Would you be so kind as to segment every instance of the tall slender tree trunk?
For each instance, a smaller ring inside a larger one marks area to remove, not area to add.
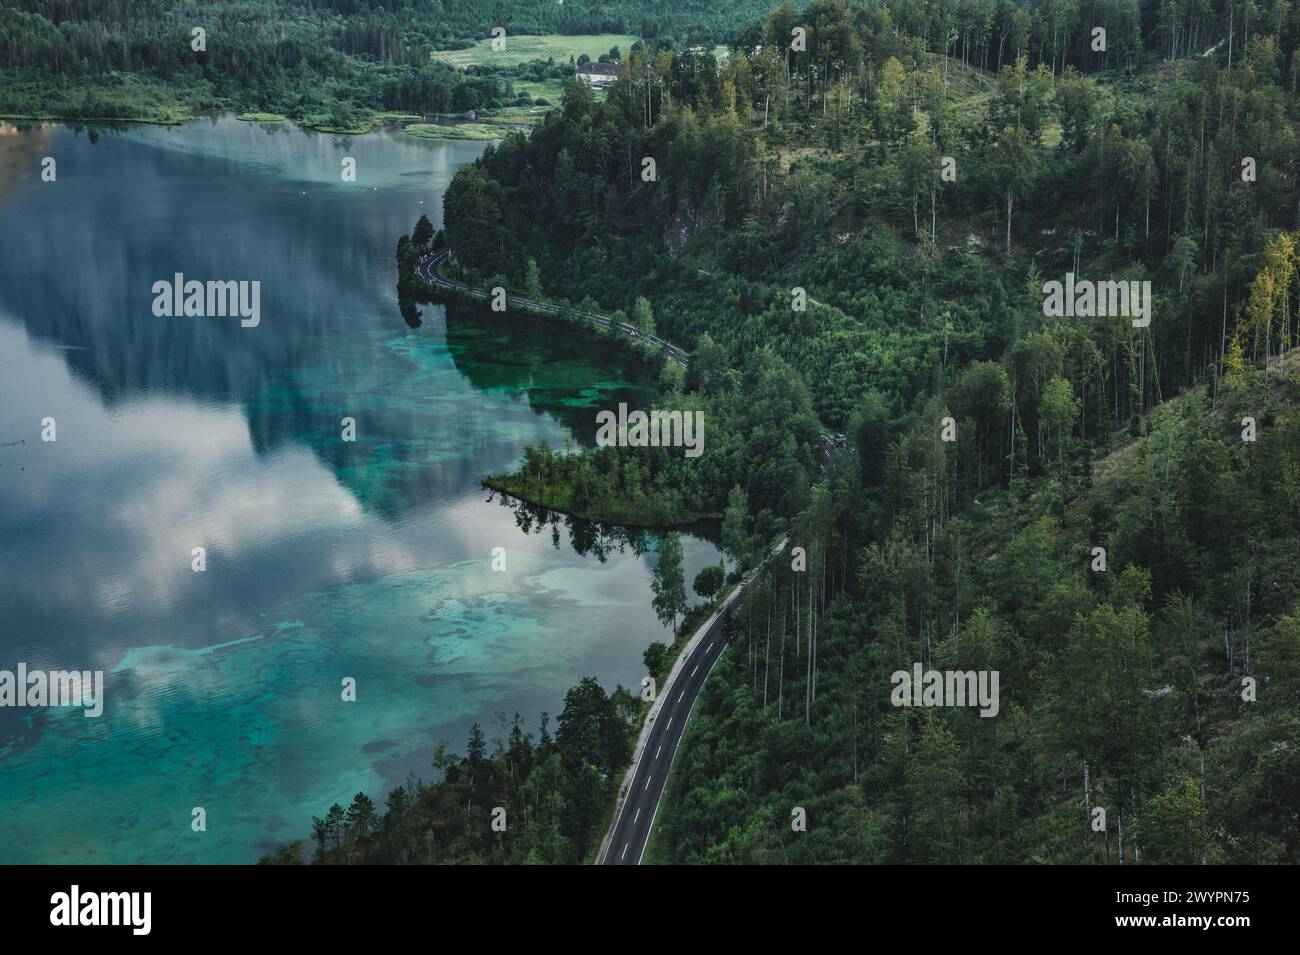
[[[1008,186],[1007,197],[1006,230],[1006,251],[1009,258],[1011,247],[1011,236],[1012,198],[1012,190]]]
[[[763,708],[766,711],[768,704],[768,687],[770,668],[770,652],[771,634],[769,629],[765,646],[764,661]]]
[[[784,664],[784,657],[786,638],[786,633],[785,618],[783,613],[783,618],[781,640],[781,646],[779,672],[778,701],[778,720],[781,719],[783,710],[783,686]]]

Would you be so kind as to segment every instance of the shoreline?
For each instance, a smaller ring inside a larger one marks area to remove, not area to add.
[[[229,116],[240,122],[256,125],[290,124],[307,131],[339,136],[361,136],[377,132],[388,126],[402,126],[408,135],[421,139],[457,141],[497,141],[503,139],[512,131],[525,131],[531,128],[529,124],[494,122],[492,117],[469,119],[455,118],[441,114],[377,114],[372,122],[362,127],[346,128],[314,125],[280,114],[238,113],[232,108],[198,113],[186,113],[176,118],[153,117],[103,117],[72,114],[0,114],[0,123],[28,123],[92,124],[97,126],[122,125],[181,126],[189,123]],[[462,135],[454,132],[462,127],[472,127],[476,135]],[[500,135],[484,135],[484,126],[500,131]],[[433,133],[440,126],[452,132],[444,136]],[[419,132],[413,131],[409,127],[419,127]]]
[[[721,521],[722,513],[693,513],[674,519],[648,521],[621,514],[599,514],[580,513],[558,503],[527,493],[520,485],[525,482],[516,475],[497,475],[483,477],[479,484],[492,492],[511,498],[528,506],[554,512],[573,519],[599,524],[656,532],[690,531],[704,524]]]

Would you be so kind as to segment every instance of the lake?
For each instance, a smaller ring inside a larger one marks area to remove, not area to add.
[[[653,380],[624,356],[570,328],[466,306],[424,306],[421,327],[409,329],[397,308],[394,245],[423,212],[440,228],[442,189],[485,143],[419,140],[393,128],[350,139],[222,117],[174,127],[0,127],[0,669],[103,670],[105,713],[95,720],[72,708],[0,708],[0,863],[249,863],[284,839],[309,837],[311,817],[363,790],[377,799],[412,773],[427,779],[436,742],[461,750],[471,722],[497,737],[497,715],[520,711],[535,732],[539,711],[559,712],[565,691],[584,676],[636,688],[649,642],[671,638],[650,607],[656,541],[575,523],[543,523],[480,487],[482,477],[511,468],[529,443],[591,445],[596,410],[650,401]],[[246,329],[233,317],[156,318],[151,287],[179,272],[192,279],[260,282],[260,324]],[[720,553],[704,536],[685,536],[687,582]],[[342,159],[355,159],[356,182],[341,180]],[[205,809],[207,831],[191,830],[193,808]],[[356,680],[356,702],[342,701],[344,679]],[[192,570],[193,548],[205,548],[206,570]],[[55,181],[41,181],[44,158],[54,158]],[[54,418],[55,441],[41,440],[45,418]],[[343,441],[343,418],[355,421],[355,441]],[[494,547],[504,554],[505,570],[492,570]]]

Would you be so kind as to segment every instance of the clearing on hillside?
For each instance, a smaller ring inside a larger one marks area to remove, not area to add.
[[[611,34],[581,35],[546,34],[542,35],[505,36],[505,49],[500,52],[493,51],[490,39],[483,39],[473,47],[461,50],[438,51],[432,54],[434,59],[462,68],[472,65],[482,65],[502,67],[514,66],[537,59],[553,58],[558,63],[586,54],[593,61],[617,46],[623,53],[640,38],[636,36]]]

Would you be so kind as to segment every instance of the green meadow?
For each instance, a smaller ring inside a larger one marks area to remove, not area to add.
[[[499,52],[493,51],[490,39],[485,39],[469,49],[434,52],[432,56],[436,60],[463,68],[473,65],[508,67],[538,59],[546,60],[552,58],[558,62],[567,62],[571,56],[575,58],[585,53],[593,61],[616,45],[624,52],[638,40],[638,36],[611,34],[587,35],[546,34],[505,36],[505,49]]]
[[[413,124],[406,127],[406,133],[422,138],[460,140],[486,140],[501,139],[506,131],[500,126],[481,123],[459,123],[454,125],[428,124]]]
[[[513,86],[516,91],[526,92],[535,99],[540,97],[546,99],[551,105],[558,105],[562,98],[565,82],[561,79],[533,80],[513,79]]]

